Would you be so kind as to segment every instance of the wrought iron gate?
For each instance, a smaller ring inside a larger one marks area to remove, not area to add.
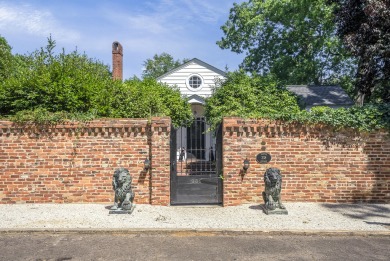
[[[221,139],[220,131],[215,133],[207,132],[207,128],[204,117],[197,117],[190,127],[182,127],[171,131],[171,205],[186,204],[222,204],[222,181],[219,175],[221,167],[222,151],[220,137]]]

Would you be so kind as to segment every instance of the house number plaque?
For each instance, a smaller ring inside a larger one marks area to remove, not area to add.
[[[263,153],[259,153],[256,157],[256,161],[261,164],[265,164],[269,162],[270,162],[271,158],[271,155],[270,154],[266,152],[261,152]]]

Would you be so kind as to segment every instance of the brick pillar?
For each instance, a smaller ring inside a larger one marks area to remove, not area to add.
[[[150,193],[151,191],[150,200],[150,204],[155,205],[168,206],[170,203],[170,140],[171,122],[170,118],[152,118],[150,129],[151,131],[150,135],[151,155],[151,174]]]
[[[112,76],[113,80],[123,80],[123,50],[122,46],[119,42],[115,41],[112,45],[112,63],[113,69]]]

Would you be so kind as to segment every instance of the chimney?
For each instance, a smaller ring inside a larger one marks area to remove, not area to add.
[[[115,41],[112,45],[112,58],[113,62],[112,66],[113,66],[112,76],[113,80],[123,80],[123,50],[122,46],[119,42]]]

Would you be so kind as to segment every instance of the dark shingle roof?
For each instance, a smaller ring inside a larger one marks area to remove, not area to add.
[[[347,93],[339,86],[318,86],[296,85],[290,85],[286,88],[297,95],[301,98],[303,103],[307,106],[350,106],[354,104],[353,100],[349,97]]]

